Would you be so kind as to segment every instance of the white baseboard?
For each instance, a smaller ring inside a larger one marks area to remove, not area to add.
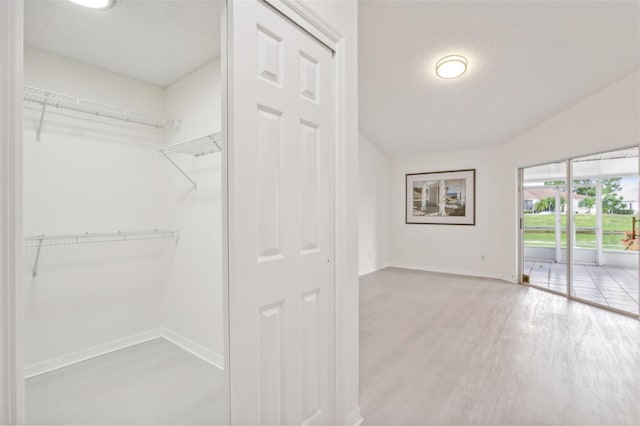
[[[224,356],[213,351],[176,332],[168,328],[164,327],[162,337],[203,360],[224,371]]]
[[[29,378],[62,368],[70,365],[97,357],[116,351],[162,337],[163,332],[162,328],[157,328],[130,336],[87,348],[82,350],[76,351],[47,360],[25,366],[24,372],[25,378]]]
[[[190,353],[224,371],[224,357],[216,352],[212,351],[176,332],[165,327],[159,327],[144,332],[70,353],[47,360],[25,366],[24,373],[26,379],[46,373],[113,352],[143,343],[159,338],[163,338]]]
[[[430,266],[425,266],[411,265],[396,263],[390,263],[386,266],[398,268],[433,272],[466,276],[496,279],[511,283],[515,282],[513,278],[509,276],[484,272],[471,271],[458,269],[443,268]]]
[[[345,426],[357,426],[361,425],[364,421],[364,419],[361,415],[360,407],[357,407],[351,414],[347,416],[345,423]]]
[[[379,271],[388,267],[392,265],[388,264],[389,263],[383,263],[385,264],[378,265],[373,269],[359,274],[360,277],[369,274]]]

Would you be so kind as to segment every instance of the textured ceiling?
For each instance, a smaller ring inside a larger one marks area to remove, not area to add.
[[[361,132],[390,156],[397,156],[468,149],[501,144],[518,134],[637,70],[639,66],[640,38],[639,2],[593,1],[498,1],[494,2],[374,1],[359,2],[359,123]],[[436,77],[433,66],[438,59],[449,54],[462,54],[469,59],[469,71],[459,79],[443,80]]]
[[[97,11],[84,8],[64,0],[25,0],[25,44],[110,71],[164,87],[220,56],[221,2],[214,0],[119,0],[111,10]]]

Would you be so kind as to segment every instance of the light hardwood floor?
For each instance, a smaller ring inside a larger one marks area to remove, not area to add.
[[[360,305],[361,408],[366,425],[468,425],[640,425],[640,321],[528,287],[487,279],[389,268],[361,277]]]
[[[156,339],[26,380],[26,415],[28,424],[57,425],[104,424],[117,425],[210,425],[226,424],[226,388],[224,384],[224,372],[163,339]]]

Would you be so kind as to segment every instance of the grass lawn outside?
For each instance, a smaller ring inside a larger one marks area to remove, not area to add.
[[[555,214],[524,214],[525,236],[525,245],[533,247],[555,247]],[[624,245],[619,241],[625,237],[625,231],[632,231],[632,221],[635,216],[629,215],[615,215],[604,214],[603,219],[603,250],[625,250]],[[595,232],[596,218],[595,214],[590,215],[578,213],[575,217],[576,237],[576,248],[596,249],[596,239]],[[566,214],[561,214],[561,225],[563,229],[561,241],[561,247],[566,249]],[[550,229],[525,229],[531,227],[545,227]]]

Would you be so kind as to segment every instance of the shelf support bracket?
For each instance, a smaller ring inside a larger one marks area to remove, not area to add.
[[[213,136],[212,135],[211,139],[214,144],[218,149],[221,153],[222,151],[221,147],[217,141],[215,141]]]
[[[193,187],[197,190],[197,183],[179,166],[173,159],[169,157],[167,153],[163,152],[162,151],[162,155],[187,179],[192,183]]]
[[[39,242],[33,269],[32,273],[32,277],[34,277],[35,278],[38,274],[38,268],[40,255],[43,242],[43,239],[39,239]]]
[[[41,142],[41,133],[42,131],[44,118],[46,110],[48,104],[48,100],[45,96],[45,100],[42,104],[42,108],[37,131],[36,138],[36,142]]]

